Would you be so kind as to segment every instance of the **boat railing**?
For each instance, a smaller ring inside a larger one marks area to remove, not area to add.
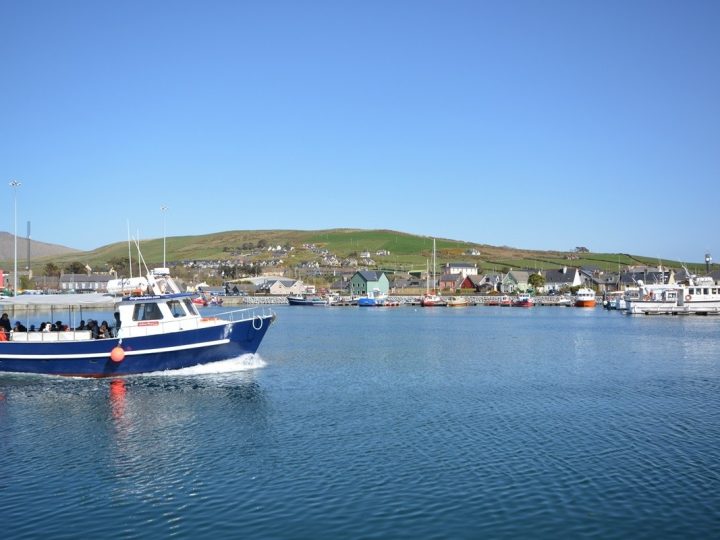
[[[275,316],[274,311],[268,307],[259,307],[245,308],[207,315],[184,317],[168,320],[156,320],[138,321],[133,324],[121,327],[117,336],[121,338],[140,337],[182,331],[193,330],[243,321],[252,321],[253,326],[256,330],[260,330],[264,324],[268,324],[267,319],[273,320]]]
[[[87,330],[69,330],[65,331],[54,331],[46,332],[42,331],[18,332],[14,331],[10,333],[10,341],[17,342],[30,342],[34,343],[51,342],[80,341],[92,339],[91,331]]]

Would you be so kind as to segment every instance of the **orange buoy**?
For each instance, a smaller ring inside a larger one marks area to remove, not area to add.
[[[111,350],[110,357],[112,361],[118,363],[123,361],[125,357],[125,351],[119,346],[117,346]]]

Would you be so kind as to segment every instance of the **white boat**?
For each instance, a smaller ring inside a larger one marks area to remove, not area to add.
[[[575,307],[596,307],[596,296],[595,292],[591,289],[583,287],[578,290],[575,297]]]
[[[463,296],[453,296],[448,299],[447,304],[448,307],[464,307],[469,305],[467,298]]]
[[[638,281],[638,291],[637,296],[626,296],[627,314],[720,314],[720,288],[711,277],[698,277],[692,276],[687,285],[649,284]]]

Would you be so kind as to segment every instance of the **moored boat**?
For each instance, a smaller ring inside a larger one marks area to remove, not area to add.
[[[462,296],[451,296],[447,301],[447,307],[464,307],[469,305],[467,298]]]
[[[324,306],[329,304],[328,300],[319,296],[315,295],[302,294],[300,295],[292,295],[287,297],[289,305],[294,306]]]
[[[631,314],[672,314],[676,315],[691,314],[720,314],[720,288],[711,277],[696,277],[692,276],[686,285],[655,284],[651,285],[638,280],[638,293],[633,295],[626,295],[626,313]]]
[[[368,291],[367,295],[357,299],[357,305],[360,307],[378,307],[385,306],[387,302],[387,295],[378,288],[374,288],[372,291]]]
[[[534,299],[528,294],[519,294],[512,302],[512,307],[534,307]]]
[[[585,287],[578,289],[575,299],[575,307],[588,307],[592,308],[596,306],[596,294],[594,290]]]
[[[77,328],[51,332],[13,332],[0,338],[0,371],[87,377],[107,377],[176,369],[233,358],[243,354],[256,352],[275,315],[269,308],[238,309],[210,317],[201,316],[192,300],[192,294],[181,293],[166,269],[156,269],[145,277],[147,286],[132,288],[132,294],[118,297],[98,294],[74,294],[15,297],[2,303],[18,308],[39,309],[45,306],[68,311],[71,319],[84,309],[102,309],[109,304],[114,306],[117,322],[109,337],[98,339],[94,329]],[[108,289],[127,293],[120,279],[108,284]]]

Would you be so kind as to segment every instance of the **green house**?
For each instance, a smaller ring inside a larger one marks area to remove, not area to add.
[[[369,271],[357,271],[352,277],[350,281],[350,291],[353,296],[362,296],[367,295],[368,291],[372,291],[376,289],[383,293],[388,294],[389,290],[389,281],[387,277],[383,272]]]

